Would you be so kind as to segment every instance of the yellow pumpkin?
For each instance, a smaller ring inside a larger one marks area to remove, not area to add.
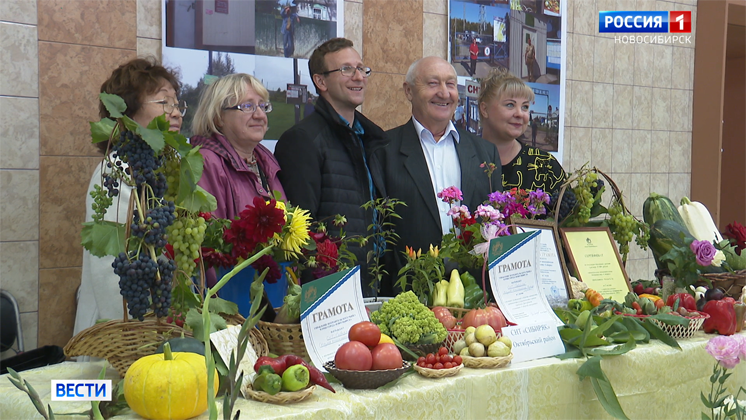
[[[204,356],[195,353],[179,352],[172,353],[169,345],[165,345],[163,354],[154,354],[140,358],[129,367],[124,379],[124,394],[129,407],[138,414],[147,419],[157,419],[184,420],[201,414],[207,410],[207,372]],[[215,376],[213,395],[217,393],[218,387],[217,370]]]

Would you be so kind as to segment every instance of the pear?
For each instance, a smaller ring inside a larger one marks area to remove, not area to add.
[[[480,357],[485,356],[486,352],[485,350],[485,346],[478,342],[476,342],[469,345],[468,350],[469,348],[469,353],[474,357]]]
[[[512,343],[511,339],[504,335],[503,335],[496,339],[500,342],[504,343],[508,348],[512,350]]]
[[[485,324],[478,327],[475,334],[477,341],[484,345],[485,347],[489,346],[497,340],[496,331],[489,325]]]
[[[488,347],[487,352],[488,357],[505,357],[510,354],[511,350],[506,344],[500,341],[497,341]]]
[[[467,333],[465,337],[465,343],[468,347],[469,346],[474,343],[478,342],[475,333]]]
[[[471,356],[470,352],[469,351],[469,347],[464,347],[458,354],[461,356]]]
[[[476,328],[472,326],[466,327],[465,334],[474,333],[476,332]]]
[[[453,348],[453,353],[458,354],[460,354],[462,349],[468,347],[464,339],[461,339],[454,343]]]

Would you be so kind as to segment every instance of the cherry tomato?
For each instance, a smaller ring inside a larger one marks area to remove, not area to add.
[[[348,337],[350,341],[358,341],[370,347],[374,347],[378,345],[381,338],[381,332],[379,327],[375,324],[369,321],[365,321],[354,324],[350,329],[348,333]]]
[[[418,365],[421,362],[425,362],[426,360],[426,358],[424,357],[419,357],[418,360]]]
[[[453,363],[456,367],[457,366],[462,364],[462,357],[459,355],[457,355],[453,357]]]
[[[443,364],[441,363],[437,363],[433,365],[433,369],[440,370],[438,369],[443,369]]]
[[[432,364],[436,363],[436,358],[433,354],[429,354],[426,356],[426,360],[428,364]]]
[[[438,352],[439,355],[447,355],[448,353],[448,349],[445,347],[441,347]]]
[[[432,369],[433,368],[433,364],[429,364],[429,362],[425,367],[429,369]]]
[[[453,358],[451,355],[443,355],[445,356],[441,356],[441,362],[445,363],[448,362],[452,362]]]
[[[446,362],[444,365],[445,370],[446,369],[449,369],[455,366],[450,362]]]
[[[372,370],[380,370],[397,369],[402,367],[402,357],[400,352],[396,345],[389,343],[383,343],[376,346],[372,351]]]
[[[420,362],[418,362],[417,365],[424,368],[427,365],[426,362],[422,361]]]
[[[373,362],[372,354],[366,345],[358,341],[351,341],[344,344],[337,350],[335,357],[335,364],[337,368],[345,370],[351,370],[366,371],[371,369]]]

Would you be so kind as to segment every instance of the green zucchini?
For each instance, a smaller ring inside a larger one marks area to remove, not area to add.
[[[658,220],[669,220],[680,224],[685,229],[686,233],[690,235],[685,223],[673,202],[667,197],[653,192],[645,201],[643,205],[643,219],[651,228]]]
[[[686,247],[695,239],[689,232],[683,224],[667,219],[662,219],[655,222],[650,229],[650,237],[648,244],[653,254],[658,269],[667,270],[667,264],[661,263],[660,258],[675,247]],[[700,268],[701,273],[719,273],[724,272],[723,268],[710,266]]]

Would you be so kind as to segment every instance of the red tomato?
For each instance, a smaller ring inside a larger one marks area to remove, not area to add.
[[[448,362],[452,362],[453,358],[451,355],[443,355],[445,356],[441,356],[441,361],[444,363]]]
[[[439,355],[447,355],[448,353],[448,349],[445,347],[441,347],[438,352]]]
[[[433,365],[433,369],[443,369],[443,364],[441,363],[437,363]]]
[[[441,357],[440,355],[436,355],[435,357],[435,361],[436,363],[440,363],[442,362]]]
[[[433,354],[429,354],[426,356],[426,360],[428,364],[434,364],[436,359],[434,355]]]
[[[457,366],[462,364],[462,357],[459,355],[457,355],[453,357],[453,363],[456,367]]]
[[[364,321],[353,325],[349,330],[348,337],[350,341],[358,341],[370,347],[374,347],[378,345],[381,337],[381,332],[379,327],[375,324],[369,321]]]
[[[422,362],[418,362],[418,364],[417,365],[424,368],[424,366],[425,368],[427,364],[423,361]]]
[[[384,370],[401,368],[403,363],[401,354],[396,345],[389,343],[381,343],[372,350],[372,370]]]
[[[426,360],[426,358],[421,356],[421,357],[418,358],[418,365],[421,362],[425,362]]]
[[[429,369],[432,369],[433,368],[433,364],[427,364],[425,367]]]
[[[446,362],[445,364],[444,362],[444,369],[449,369],[455,366],[450,362]]]
[[[351,341],[344,344],[337,350],[335,357],[335,364],[337,368],[345,370],[355,370],[364,371],[371,370],[373,360],[371,352],[366,345],[358,341]]]

